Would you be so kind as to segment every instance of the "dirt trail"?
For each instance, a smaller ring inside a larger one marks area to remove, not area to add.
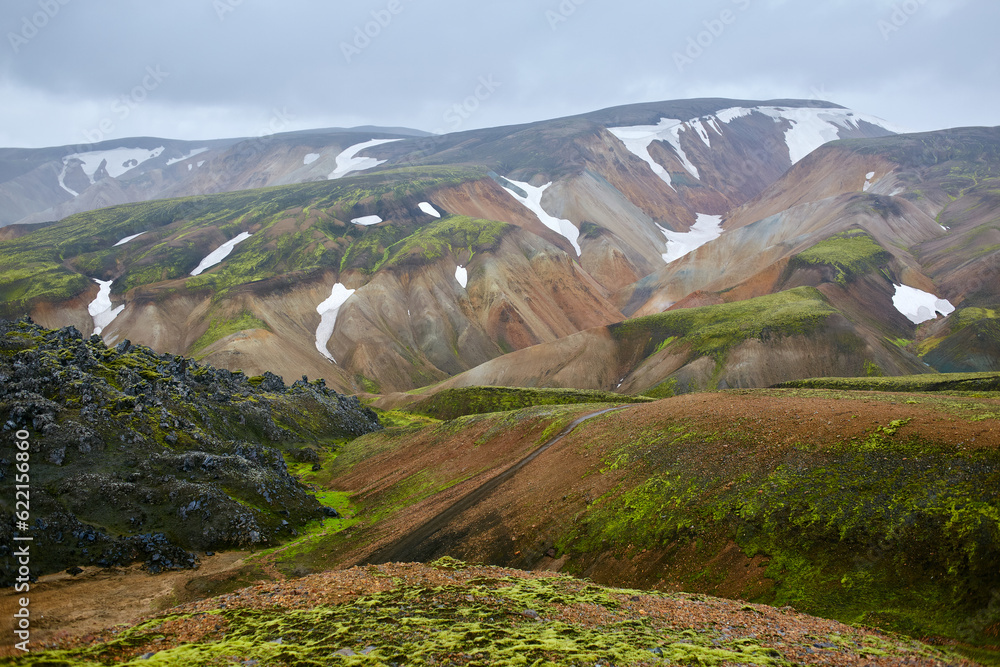
[[[470,509],[484,499],[501,484],[508,480],[529,463],[568,435],[584,422],[609,412],[621,410],[631,406],[618,406],[605,409],[579,417],[567,426],[559,433],[503,472],[484,483],[426,522],[370,555],[362,563],[367,564],[380,564],[394,562],[420,561],[418,550],[422,544],[464,512]]]

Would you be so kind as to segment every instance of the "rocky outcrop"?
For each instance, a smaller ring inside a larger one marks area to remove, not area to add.
[[[282,450],[302,459],[302,448],[314,449],[335,438],[349,438],[382,428],[375,414],[355,398],[334,393],[321,381],[298,380],[290,386],[272,373],[251,377],[150,350],[125,340],[110,348],[94,335],[87,340],[72,326],[53,332],[25,320],[0,323],[0,431],[7,442],[26,430],[30,444],[30,522],[16,532],[34,538],[33,575],[81,565],[113,566],[141,560],[149,571],[195,566],[198,551],[272,544],[294,534],[302,524],[328,514],[310,491],[288,472]],[[2,572],[13,574],[11,500],[3,498],[4,520],[0,533]],[[3,475],[13,474],[14,447],[1,449]]]

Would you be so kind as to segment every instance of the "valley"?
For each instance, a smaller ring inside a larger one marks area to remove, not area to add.
[[[49,149],[0,149],[0,425],[31,433],[33,640],[43,653],[2,653],[0,664],[595,664],[1000,664],[1000,294],[1000,128],[964,128],[906,135],[886,121],[824,101],[696,99],[631,105],[553,120],[434,136],[401,128],[332,129],[193,143],[149,138]],[[0,526],[3,609],[14,606],[15,525]]]

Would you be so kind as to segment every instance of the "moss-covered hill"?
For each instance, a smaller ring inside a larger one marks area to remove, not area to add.
[[[949,652],[908,639],[810,617],[790,610],[687,594],[667,594],[605,587],[567,576],[468,565],[447,557],[430,564],[392,564],[332,572],[248,588],[224,596],[175,608],[130,627],[120,627],[48,650],[0,664],[86,666],[128,664],[186,666],[235,664],[267,666],[362,665],[389,667],[428,665],[569,667],[573,665],[630,666],[653,665],[867,665],[880,666],[911,665],[925,667],[972,664]]]
[[[30,443],[30,528],[19,532],[33,537],[32,573],[36,576],[79,565],[110,566],[140,560],[151,570],[193,566],[197,551],[270,544],[292,537],[304,523],[330,513],[288,470],[284,456],[309,462],[333,445],[380,428],[377,417],[354,398],[333,393],[322,384],[299,381],[288,388],[278,375],[247,377],[123,342],[110,349],[97,336],[86,340],[74,329],[46,330],[24,320],[0,323],[0,426],[4,439],[0,452],[0,478],[12,489],[15,433],[27,430]],[[16,568],[12,566],[13,493],[0,499],[4,519],[0,528],[0,584],[9,586]]]
[[[183,278],[185,282],[173,290],[213,291],[219,299],[227,289],[263,280],[312,271],[354,269],[370,273],[400,252],[413,262],[414,246],[431,239],[424,260],[433,260],[434,248],[453,240],[460,246],[453,229],[424,232],[422,238],[403,242],[422,228],[413,214],[422,195],[434,189],[483,177],[482,173],[468,169],[441,167],[417,169],[409,168],[346,180],[285,186],[130,204],[78,214],[15,239],[0,242],[0,318],[21,316],[40,303],[66,301],[91,288],[91,279],[115,280],[111,293],[118,295],[137,287]],[[198,276],[188,276],[210,250],[246,230],[254,232],[220,269]],[[399,224],[372,228],[349,223],[352,218],[378,214],[384,219],[395,218]],[[120,239],[142,233],[126,244],[116,245]],[[431,219],[426,215],[419,222],[425,224]],[[468,239],[473,247],[477,238]]]
[[[689,395],[624,408],[586,422],[423,543],[411,557],[422,560],[448,555],[472,561],[524,568],[556,568],[605,583],[713,594],[794,608],[818,615],[966,645],[969,654],[997,660],[988,648],[1000,641],[1000,425],[1000,401],[995,394],[889,393],[807,390],[761,390]],[[282,567],[315,567],[345,558],[354,563],[409,532],[552,437],[573,420],[602,406],[538,407],[387,430],[353,441],[329,468],[330,487],[353,493],[359,521],[349,538],[343,534],[296,555]]]

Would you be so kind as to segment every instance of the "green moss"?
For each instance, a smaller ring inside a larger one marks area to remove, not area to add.
[[[538,667],[585,664],[628,665],[658,663],[711,666],[726,664],[791,665],[782,652],[738,627],[680,629],[621,614],[622,600],[655,594],[601,587],[560,575],[537,579],[504,577],[497,574],[450,585],[430,586],[398,583],[383,592],[360,596],[338,605],[301,609],[225,609],[211,614],[224,629],[203,639],[156,651],[163,640],[176,644],[172,622],[184,617],[161,617],[122,632],[91,647],[29,656],[24,664],[64,660],[71,664],[103,663],[114,657],[136,657],[151,649],[157,652],[142,664],[196,665],[232,663],[232,656],[266,665],[277,664],[423,665],[446,664],[461,654],[461,664],[477,667],[489,665],[530,665]],[[865,656],[941,660],[951,657],[942,651],[869,635],[848,638],[836,633],[825,633],[809,639]],[[559,616],[564,607],[587,609],[614,619],[598,624],[569,623]],[[464,569],[462,562],[451,560],[443,564],[448,569]],[[680,604],[702,603],[688,596],[678,596]],[[366,573],[372,577],[385,576],[375,567]]]
[[[265,323],[248,310],[244,310],[237,317],[227,320],[211,319],[208,329],[190,348],[193,353],[200,351],[218,340],[237,332],[253,329],[271,330]]]
[[[503,235],[512,228],[508,223],[473,218],[465,216],[448,216],[420,228],[397,245],[391,248],[387,266],[422,264],[435,261],[446,253],[464,250],[474,253],[495,249]]]
[[[657,399],[669,398],[672,397],[676,394],[678,382],[676,378],[671,378],[644,392],[642,395]]]
[[[886,375],[879,365],[869,360],[866,360],[863,365],[866,377],[883,377]]]
[[[162,281],[185,278],[208,252],[205,241],[254,229],[254,236],[239,245],[221,265],[186,281],[190,290],[213,290],[216,298],[234,286],[285,276],[293,272],[340,268],[346,250],[360,238],[380,232],[346,223],[363,206],[384,206],[398,210],[426,191],[485,177],[481,170],[439,166],[391,170],[344,179],[124,205],[78,214],[19,238],[0,243],[0,316],[12,317],[28,310],[38,301],[63,301],[77,296],[92,284],[87,276],[114,280],[114,294]],[[266,234],[267,229],[290,218],[294,220],[294,230],[276,235]],[[409,219],[389,245],[411,235],[417,226]],[[488,245],[490,234],[480,230],[466,239],[470,244]],[[119,239],[142,231],[147,233],[123,246],[114,246]],[[451,233],[456,248],[463,223],[455,221]],[[209,236],[203,230],[215,228]],[[503,223],[490,223],[490,229]]]
[[[852,230],[831,236],[792,258],[791,263],[792,268],[816,265],[830,266],[836,271],[835,282],[841,285],[845,285],[854,278],[874,270],[891,260],[891,255],[885,250],[868,234],[860,230]]]
[[[645,357],[656,351],[665,341],[672,340],[673,345],[687,344],[696,356],[711,356],[721,360],[731,348],[748,339],[761,339],[797,335],[807,335],[822,326],[828,317],[836,312],[817,289],[809,287],[800,288],[739,302],[676,310],[629,320],[609,327],[612,335],[619,339],[626,339],[645,347]]]
[[[607,392],[569,389],[500,387],[463,387],[441,391],[408,406],[407,411],[444,420],[454,419],[461,416],[522,409],[526,407],[552,405],[569,405],[585,403],[638,403],[653,400],[645,397],[633,397]]]
[[[949,317],[949,324],[952,333],[956,333],[971,325],[984,320],[993,320],[1000,319],[1000,315],[997,310],[990,308],[984,308],[972,307],[958,310]]]
[[[917,375],[884,377],[874,376],[855,378],[815,378],[785,382],[775,387],[792,389],[799,388],[899,392],[993,392],[1000,391],[1000,374],[989,372],[982,373],[933,373]]]
[[[767,587],[742,594],[775,606],[791,604],[799,610],[848,622],[877,623],[882,627],[916,636],[943,635],[974,643],[990,643],[986,628],[1000,620],[1000,604],[991,601],[991,593],[1000,590],[1000,576],[993,565],[1000,557],[1000,455],[991,450],[971,452],[915,434],[908,419],[896,419],[857,439],[832,446],[818,442],[804,442],[774,455],[767,444],[758,444],[737,422],[728,433],[707,432],[690,423],[667,419],[660,427],[623,435],[605,432],[600,474],[618,474],[614,488],[594,502],[556,542],[570,557],[570,568],[587,568],[590,554],[611,554],[626,561],[640,549],[663,550],[665,562],[671,562],[671,576],[687,582],[690,590],[710,591],[733,573],[691,557],[669,558],[694,544],[709,544],[708,558],[735,541],[748,557],[765,556]],[[968,618],[981,618],[976,628],[969,628]]]

